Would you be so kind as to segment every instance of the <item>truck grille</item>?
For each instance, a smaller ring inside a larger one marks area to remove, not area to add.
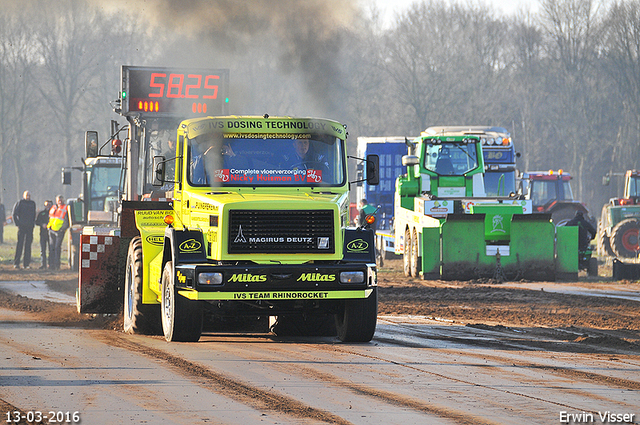
[[[332,210],[299,210],[295,211],[285,210],[268,210],[264,211],[240,210],[230,210],[230,216],[228,253],[232,254],[251,253],[319,253],[330,254],[335,252],[334,233],[334,219]]]

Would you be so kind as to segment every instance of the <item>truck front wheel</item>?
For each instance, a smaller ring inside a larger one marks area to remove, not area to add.
[[[202,302],[189,300],[178,293],[175,283],[175,279],[172,262],[170,261],[165,264],[162,276],[162,299],[161,304],[163,333],[167,341],[197,342],[201,336],[203,320],[203,309]]]
[[[142,299],[143,283],[142,268],[142,242],[140,237],[134,237],[129,246],[126,266],[124,300],[124,332],[131,334],[139,334],[156,335],[160,333],[160,306],[156,304],[143,304]]]
[[[335,316],[338,339],[344,342],[369,342],[373,337],[376,328],[378,299],[377,287],[374,287],[372,292],[368,298],[345,300],[344,305]]]

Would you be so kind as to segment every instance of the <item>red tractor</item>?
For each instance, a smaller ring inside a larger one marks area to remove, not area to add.
[[[591,216],[586,206],[582,203],[574,199],[570,183],[571,175],[561,170],[556,171],[550,170],[546,172],[538,171],[523,173],[522,179],[523,183],[523,192],[526,199],[531,199],[532,203],[533,213],[546,213],[551,214],[551,218],[555,226],[564,225],[575,216],[577,211],[581,211],[589,222],[596,226],[596,221]]]

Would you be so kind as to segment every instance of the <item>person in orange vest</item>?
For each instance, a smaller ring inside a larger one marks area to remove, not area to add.
[[[69,226],[68,209],[66,204],[62,195],[58,195],[56,198],[56,204],[49,210],[49,222],[47,226],[49,230],[49,268],[53,270],[58,270],[60,267],[60,262],[61,248],[65,233]]]

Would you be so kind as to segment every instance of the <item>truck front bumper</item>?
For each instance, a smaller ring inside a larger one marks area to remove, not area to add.
[[[187,298],[194,300],[223,301],[275,301],[361,299],[369,297],[377,285],[377,272],[375,264],[312,264],[290,265],[263,265],[259,264],[237,265],[181,264],[175,267],[176,285],[179,289],[179,293]]]

